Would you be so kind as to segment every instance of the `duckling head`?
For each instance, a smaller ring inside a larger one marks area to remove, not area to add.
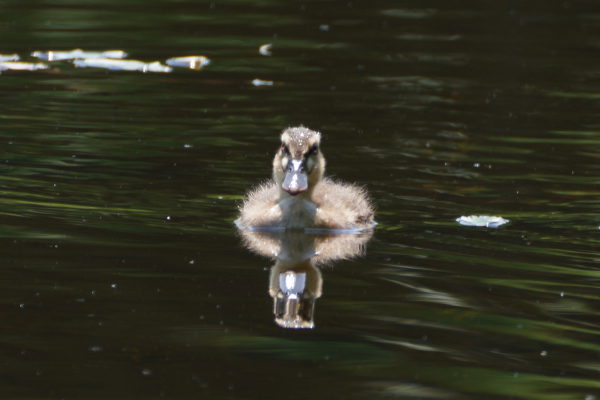
[[[325,168],[325,160],[320,150],[321,133],[301,126],[285,129],[281,135],[281,145],[275,156],[273,163],[273,178],[281,190],[293,196],[303,193],[310,195],[314,187],[322,178]]]

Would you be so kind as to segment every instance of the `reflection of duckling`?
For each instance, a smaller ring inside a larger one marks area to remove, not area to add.
[[[269,294],[273,299],[275,320],[278,325],[285,328],[313,328],[316,298],[321,297],[323,281],[321,271],[316,266],[320,264],[330,263],[336,260],[347,259],[364,254],[366,242],[372,237],[372,230],[358,234],[314,235],[295,230],[289,230],[281,232],[270,232],[246,230],[240,231],[245,246],[256,253],[275,259],[275,263],[271,268],[269,282]]]
[[[364,189],[351,184],[339,183],[323,177],[325,166],[325,160],[319,148],[321,133],[302,127],[295,127],[284,130],[281,136],[282,143],[273,161],[273,181],[262,185],[250,192],[241,208],[241,215],[236,222],[239,228],[260,229],[300,229],[309,228],[351,231],[359,231],[372,228],[374,224],[373,217],[373,209]]]
[[[314,315],[316,299],[321,298],[323,281],[321,271],[308,260],[296,263],[289,263],[278,259],[271,269],[269,283],[269,293],[273,300],[273,311],[276,323],[283,328],[314,328]]]

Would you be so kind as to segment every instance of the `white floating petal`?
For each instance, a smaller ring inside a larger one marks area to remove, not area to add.
[[[167,73],[172,72],[172,68],[163,64],[158,61],[154,61],[156,62],[147,63],[146,65],[146,69],[141,72],[154,72]]]
[[[0,63],[0,70],[9,70],[30,71],[34,71],[39,70],[48,69],[48,66],[42,63],[17,62],[13,61],[4,61]]]
[[[16,61],[20,60],[20,58],[18,54],[0,54],[0,62],[9,61]]]
[[[179,67],[192,69],[199,70],[206,66],[210,64],[210,59],[204,56],[198,55],[200,56],[191,56],[177,57],[169,58],[165,63],[173,67]]]
[[[76,49],[68,51],[34,51],[31,55],[34,57],[47,61],[70,60],[74,59],[95,58],[112,58],[121,59],[126,57],[127,53],[121,50],[93,51],[85,51],[81,49]]]
[[[149,63],[136,60],[126,60],[106,58],[86,58],[79,60],[74,60],[74,66],[82,68],[90,67],[95,68],[100,68],[112,70],[118,70],[146,72],[156,72],[167,73],[172,72],[172,68],[168,66],[164,65],[157,61]]]
[[[472,226],[492,228],[496,228],[509,222],[509,220],[501,217],[495,216],[489,216],[481,215],[479,216],[473,215],[471,216],[462,216],[456,219],[459,224],[467,226]]]
[[[274,83],[275,82],[266,80],[258,79],[259,78],[252,80],[251,83],[254,86],[273,86]]]
[[[272,55],[271,51],[272,45],[271,43],[267,43],[262,45],[259,47],[259,53],[264,56],[270,56]]]

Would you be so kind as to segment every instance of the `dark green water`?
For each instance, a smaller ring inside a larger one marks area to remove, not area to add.
[[[4,71],[0,76],[0,247],[3,253],[0,277],[0,397],[14,399],[378,399],[487,399],[594,400],[600,398],[600,230],[600,68],[600,7],[593,1],[540,2],[442,1],[203,1],[0,0],[1,53],[80,48],[88,50],[123,49],[133,58],[150,61],[195,54],[207,55],[213,63],[204,70],[158,74],[74,68],[69,62],[54,63],[49,71]],[[378,226],[363,258],[336,262],[322,270],[323,294],[316,302],[314,330],[284,330],[275,324],[268,290],[271,261],[245,250],[232,224],[244,192],[268,176],[279,130],[301,123],[323,132],[329,174],[366,185],[376,203]],[[512,223],[496,230],[459,226],[453,219],[470,214],[502,215]],[[256,78],[275,81],[275,86],[254,87],[249,82]],[[273,42],[272,57],[259,56],[257,48]]]

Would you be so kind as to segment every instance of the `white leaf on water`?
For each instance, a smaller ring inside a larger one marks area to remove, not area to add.
[[[197,70],[199,70],[206,66],[210,64],[210,59],[204,56],[199,55],[197,56],[190,56],[176,57],[170,58],[166,60],[166,64],[173,67],[187,68]]]
[[[112,70],[139,71],[140,72],[154,72],[167,73],[172,72],[172,68],[168,66],[164,65],[157,61],[148,63],[136,60],[126,60],[106,58],[88,58],[84,59],[80,59],[74,60],[74,66],[82,68],[90,67],[95,68],[100,68]]]
[[[251,83],[254,86],[273,86],[274,83],[275,82],[266,80],[258,79],[259,78],[252,80]]]
[[[259,53],[264,56],[271,56],[272,54],[271,50],[272,46],[272,44],[271,43],[267,43],[262,45],[259,47]]]
[[[483,227],[492,228],[496,228],[509,222],[509,220],[498,216],[473,215],[471,216],[462,216],[456,219],[456,223],[457,222],[462,225],[469,226]]]
[[[108,58],[121,59],[127,57],[127,52],[120,50],[94,51],[85,51],[81,49],[75,49],[68,51],[56,51],[52,50],[48,51],[35,51],[31,53],[32,56],[46,61],[53,61],[66,60],[90,58]]]
[[[48,69],[47,65],[40,63],[19,62],[13,61],[4,61],[0,63],[0,71],[5,70],[31,71],[41,70]]]
[[[0,54],[0,60],[1,62],[8,61],[19,61],[20,59],[19,55],[17,54]]]

